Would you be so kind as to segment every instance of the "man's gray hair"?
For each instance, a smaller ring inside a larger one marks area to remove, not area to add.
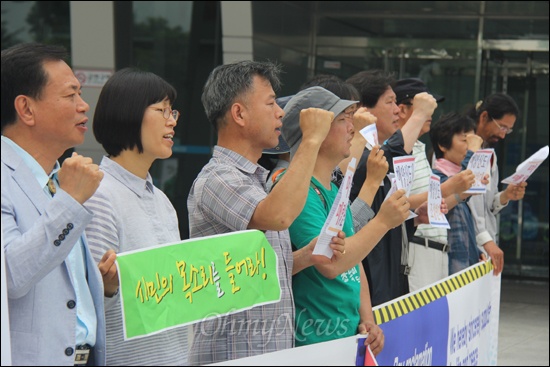
[[[224,124],[223,119],[225,115],[237,98],[245,95],[252,90],[254,76],[260,76],[269,82],[276,92],[280,87],[280,82],[279,75],[281,70],[279,65],[269,62],[241,61],[233,63],[219,66],[212,71],[203,89],[201,100],[208,119],[213,125],[216,130]]]

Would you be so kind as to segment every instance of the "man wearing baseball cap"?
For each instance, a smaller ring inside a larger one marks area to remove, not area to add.
[[[430,92],[427,88],[425,84],[421,79],[417,78],[405,78],[397,81],[392,87],[396,95],[396,100],[397,104],[410,104],[415,95],[419,93],[426,92],[432,95],[435,99],[438,104],[444,101],[446,97]]]
[[[408,279],[410,292],[416,290],[440,280],[448,276],[448,253],[447,230],[440,227],[435,227],[429,224],[419,224],[413,237],[409,238],[408,255],[408,264],[410,271]],[[444,102],[445,97],[430,92],[422,80],[417,78],[406,78],[398,81],[392,86],[396,96],[396,103],[399,108],[399,129],[403,128],[414,111],[413,98],[419,93],[426,92],[432,95],[438,103]],[[427,194],[431,172],[430,165],[425,153],[425,144],[418,139],[413,146],[412,154],[415,158],[415,168],[414,179],[409,198],[412,207],[417,207],[423,202],[427,200]],[[470,188],[474,175],[470,170],[465,170],[451,178],[441,185],[442,195],[445,199],[449,210],[457,204],[455,196]],[[432,120],[430,116],[423,125],[418,138],[429,131]]]

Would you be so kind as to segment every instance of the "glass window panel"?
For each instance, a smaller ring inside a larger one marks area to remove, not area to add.
[[[133,58],[138,66],[145,70],[152,71],[167,79],[179,90],[183,89],[186,84],[186,73],[181,70],[187,70],[189,51],[189,33],[191,25],[192,7],[193,1],[169,2],[164,1],[152,2],[134,1],[133,6],[134,21],[133,30]]]
[[[312,29],[312,12],[292,3],[267,1],[262,3],[252,2],[253,24],[253,30],[254,40],[258,40],[274,46],[280,46],[302,52],[310,52],[310,40]],[[258,55],[263,52],[264,48],[258,50]],[[257,50],[254,50],[255,55]]]
[[[283,72],[282,76],[283,84],[277,95],[290,95],[296,93],[302,83],[308,78],[308,59],[310,48],[310,35],[313,30],[311,23],[312,13],[308,2],[278,2],[268,1],[266,2],[252,2],[253,24],[253,45],[254,59],[260,61],[271,61],[281,63]]]
[[[363,19],[357,18],[344,18],[328,17],[320,20],[319,35],[324,36],[328,35],[335,36],[358,36],[369,37],[392,38],[398,37],[402,38],[451,39],[477,39],[478,29],[478,19],[429,19],[423,20],[402,18],[398,19],[378,18],[379,19],[367,18]]]
[[[549,5],[548,1],[486,1],[486,15],[490,16],[495,15],[516,17],[521,16],[535,16],[537,17],[544,16],[548,17],[549,11]]]
[[[281,78],[283,81],[281,88],[277,93],[278,96],[294,95],[301,85],[306,80],[308,72],[307,73],[308,54],[257,39],[253,39],[254,59],[258,61],[269,61],[279,63],[282,67],[282,74]]]
[[[350,14],[357,13],[366,15],[373,14],[381,16],[390,17],[400,14],[407,14],[410,16],[430,16],[431,14],[466,15],[477,15],[479,12],[479,1],[340,1],[336,2],[328,1],[318,1],[320,13],[331,13],[336,14],[341,13]]]
[[[511,202],[501,213],[501,246],[504,250],[507,262],[516,266],[512,268],[517,275],[540,276],[544,274],[548,275],[548,232],[549,172],[547,158],[529,179],[525,197],[520,207],[519,202]],[[521,115],[515,125],[514,131],[505,141],[502,148],[504,158],[501,169],[502,177],[507,177],[514,172],[518,164],[544,146],[548,145],[548,125],[539,123],[548,117],[548,79],[547,75],[517,76],[510,77],[507,85],[510,93],[520,105]],[[520,259],[516,258],[518,232],[521,233],[521,242]],[[518,219],[521,215],[522,221],[522,227],[520,231]],[[527,115],[527,121],[523,120]]]
[[[484,39],[537,39],[548,40],[548,17],[544,20],[516,20],[508,19],[504,20],[500,19],[488,19],[485,21],[484,34]]]
[[[306,36],[310,34],[311,28],[311,20],[312,14],[308,7],[304,8],[298,4],[292,4],[295,2],[282,2],[267,1],[259,3],[257,2],[252,2],[253,22],[253,35],[272,34],[276,34],[282,36]]]
[[[2,36],[1,47],[4,49],[19,43],[30,42],[37,42],[49,44],[55,44],[64,46],[70,52],[70,1],[1,1],[2,27]]]

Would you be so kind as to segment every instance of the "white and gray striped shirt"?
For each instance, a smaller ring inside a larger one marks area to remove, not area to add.
[[[150,174],[145,181],[129,172],[121,166],[107,157],[103,157],[100,167],[105,173],[103,180],[94,195],[84,205],[95,214],[86,231],[90,249],[97,263],[108,249],[113,249],[116,253],[150,247],[180,240],[177,215],[175,209],[164,193],[153,185]],[[189,339],[188,328],[182,327],[142,338],[124,341],[120,299],[118,295],[111,298],[105,298],[106,326],[106,365],[175,365],[187,365],[188,339]]]
[[[412,154],[415,158],[415,164],[414,179],[410,194],[412,195],[427,192],[429,187],[429,182],[432,171],[426,156],[425,149],[425,144],[417,140],[414,145]],[[425,238],[444,244],[448,244],[447,235],[447,229],[433,226],[429,224],[420,224],[417,228],[415,235],[420,237]]]

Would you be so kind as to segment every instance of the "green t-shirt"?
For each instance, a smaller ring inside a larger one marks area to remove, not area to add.
[[[295,275],[292,282],[296,311],[296,347],[340,338],[355,335],[359,324],[360,288],[360,279],[359,266],[357,265],[333,279],[326,278],[313,266],[307,268]],[[292,243],[299,249],[307,245],[311,240],[319,235],[338,192],[338,188],[331,182],[331,190],[327,190],[313,177],[312,181],[319,190],[325,199],[327,205],[326,209],[315,189],[310,187],[304,208],[298,217],[289,228]],[[348,204],[343,230],[348,238],[354,234],[352,214]]]

